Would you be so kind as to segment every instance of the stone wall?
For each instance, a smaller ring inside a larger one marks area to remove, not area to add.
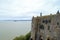
[[[60,38],[60,14],[55,14],[57,15],[51,15],[38,17],[34,17],[33,16],[32,21],[31,34],[31,38],[34,40],[59,40]]]

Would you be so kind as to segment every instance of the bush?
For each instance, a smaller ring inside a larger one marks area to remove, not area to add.
[[[20,37],[16,37],[12,40],[29,40],[30,38],[31,32],[27,33],[25,36],[21,35]]]

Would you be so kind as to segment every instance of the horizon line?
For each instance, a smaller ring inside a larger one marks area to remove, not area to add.
[[[33,21],[31,20],[0,20],[1,21]]]

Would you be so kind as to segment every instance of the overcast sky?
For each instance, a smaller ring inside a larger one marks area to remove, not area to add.
[[[31,19],[32,16],[39,16],[41,11],[43,15],[49,15],[50,13],[55,14],[57,10],[60,10],[60,0],[0,0],[0,20],[11,19],[21,19],[19,20],[23,19],[23,20],[27,19]]]

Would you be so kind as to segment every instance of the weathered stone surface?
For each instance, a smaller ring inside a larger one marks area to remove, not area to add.
[[[56,15],[43,16],[38,17],[34,17],[33,16],[32,21],[31,34],[31,36],[32,40],[60,40],[60,14],[54,14]],[[41,26],[42,25],[44,26]]]

